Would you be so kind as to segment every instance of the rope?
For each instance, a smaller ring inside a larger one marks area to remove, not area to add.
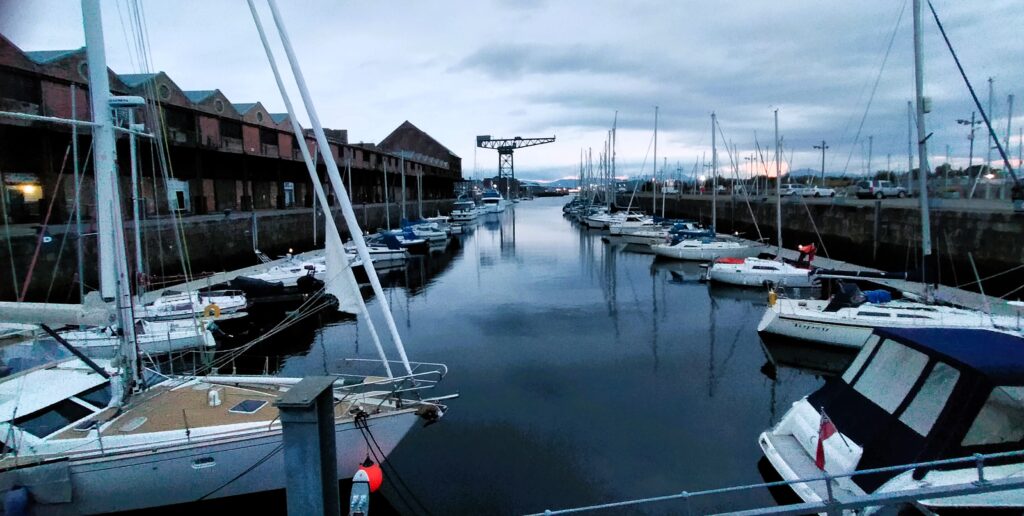
[[[3,172],[0,170],[0,211],[3,215],[3,218],[8,255],[10,259],[11,270],[12,292],[16,296],[18,293],[17,275],[13,250],[8,217],[6,200],[7,196],[7,190],[3,178]]]
[[[758,240],[763,241],[764,239],[749,201],[749,189],[745,189],[744,201],[756,230],[758,235]],[[726,148],[730,163],[733,167],[733,176],[737,181],[739,178],[737,172],[738,168],[738,164],[734,158],[729,146],[727,144]],[[721,136],[724,142],[726,139],[720,123],[716,117],[716,125]]]
[[[18,302],[23,302],[28,290],[43,242],[46,234],[46,230],[50,219],[66,166],[72,145],[69,144],[66,150],[58,176],[54,186],[53,190],[42,225],[40,229],[32,259],[31,260],[18,298]]]
[[[896,23],[894,27],[881,64],[862,117],[853,141],[854,144],[858,141],[875,96],[881,77],[888,59],[904,13],[905,11],[907,2],[904,0]],[[850,152],[843,170],[843,176],[847,171],[855,148],[851,145]]]
[[[982,107],[973,87],[967,76],[942,24],[932,3],[928,0],[928,6],[931,11],[942,36],[969,91],[973,99],[976,106],[979,111],[1000,154],[1015,184],[1019,182],[1016,174],[1010,164],[1009,159],[997,136],[985,111]]]
[[[277,446],[263,457],[237,475],[215,489],[200,497],[195,501],[201,501],[211,496],[239,479],[267,461],[273,456],[283,449],[284,445],[283,442]]]
[[[386,465],[389,471],[389,476],[393,476],[397,483],[395,491],[398,496],[407,507],[415,511],[417,508],[408,503],[399,488],[399,486],[406,491],[422,514],[430,515],[431,513],[417,496],[413,492],[408,486],[391,463],[370,430],[366,418],[366,414],[362,413],[355,418],[356,425],[362,433],[365,441],[368,435],[373,444],[373,447],[368,440],[366,445],[370,446],[370,451],[382,468]],[[377,460],[377,455],[374,451],[374,445],[380,454],[380,458]]]
[[[75,197],[72,207],[68,214],[68,219],[65,225],[63,236],[57,257],[54,263],[54,269],[44,300],[48,302],[57,277],[57,269],[60,265],[61,258],[68,239],[67,236],[70,232],[70,228],[76,212],[80,209],[80,195]],[[90,159],[92,150],[91,145],[87,152],[85,162],[83,169],[87,166]],[[76,238],[81,239],[81,235],[76,235]]]

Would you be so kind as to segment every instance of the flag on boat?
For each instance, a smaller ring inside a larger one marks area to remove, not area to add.
[[[819,470],[825,471],[825,464],[824,441],[833,435],[837,433],[837,428],[828,417],[822,409],[818,438],[815,463]]]

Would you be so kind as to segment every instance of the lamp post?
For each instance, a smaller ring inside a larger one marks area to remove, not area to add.
[[[821,145],[814,145],[813,148],[816,149],[820,149],[822,153],[821,181],[821,186],[824,187],[825,185],[825,150],[829,148],[826,144],[826,140],[822,140]]]
[[[962,119],[958,119],[957,123],[961,125],[970,125],[970,132],[968,138],[970,142],[969,161],[966,171],[970,174],[969,170],[973,163],[973,153],[975,134],[975,127],[981,124],[981,121],[975,121],[976,112],[972,111],[971,118],[970,120]]]

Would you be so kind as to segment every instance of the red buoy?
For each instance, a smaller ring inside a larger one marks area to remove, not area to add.
[[[375,492],[379,489],[383,482],[383,473],[381,467],[375,463],[368,457],[360,466],[358,469],[363,471],[367,474],[370,492]]]

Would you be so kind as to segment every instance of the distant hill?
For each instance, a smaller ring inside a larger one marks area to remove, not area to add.
[[[536,182],[544,186],[558,188],[572,188],[578,186],[578,179],[570,178],[566,179],[561,179],[550,181],[536,180]]]

